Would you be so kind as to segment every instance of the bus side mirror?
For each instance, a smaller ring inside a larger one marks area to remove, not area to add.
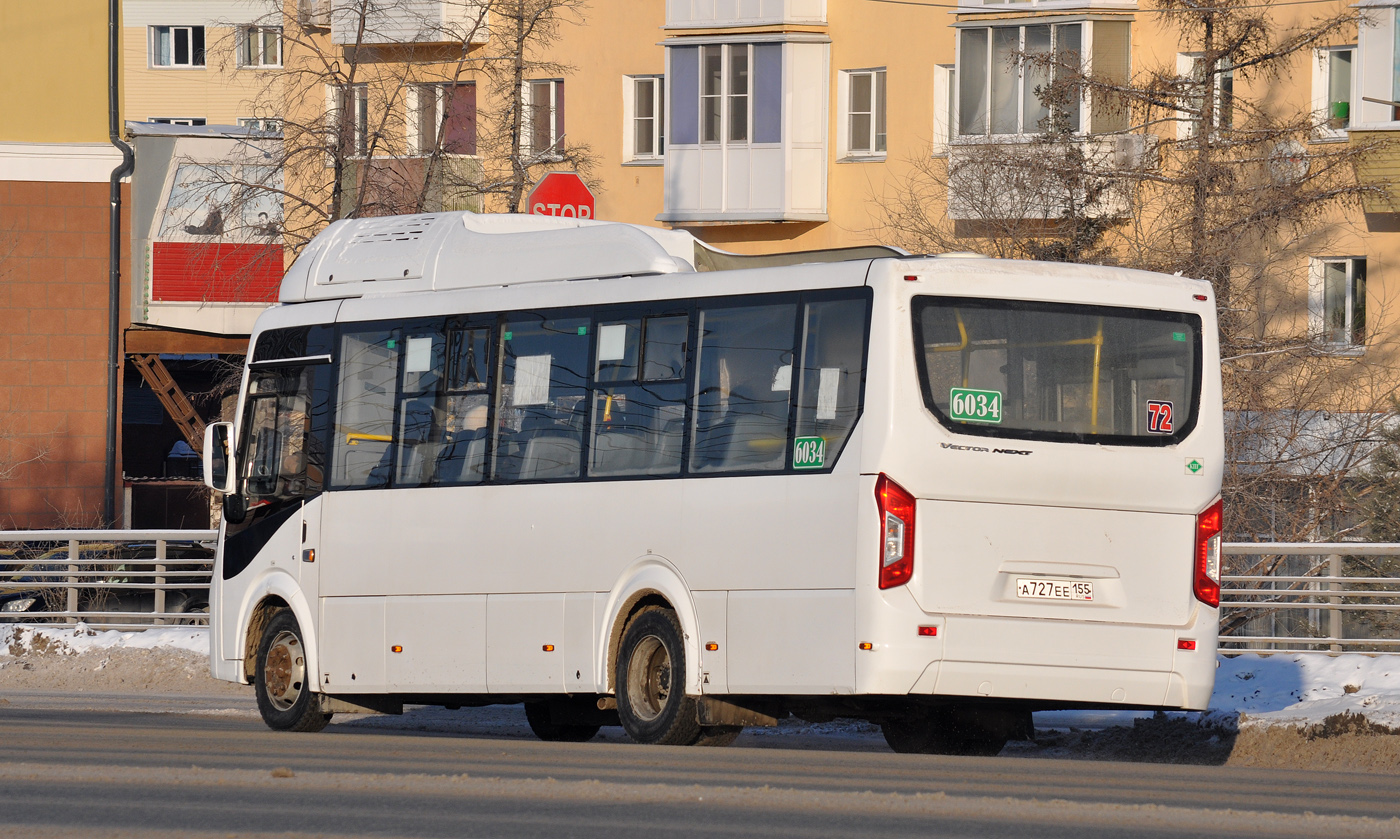
[[[236,469],[231,444],[233,425],[227,421],[208,425],[205,429],[203,452],[203,480],[206,486],[220,493],[231,494],[235,491],[235,481]]]

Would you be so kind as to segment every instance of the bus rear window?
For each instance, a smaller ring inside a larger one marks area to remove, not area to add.
[[[924,402],[944,426],[963,433],[997,437],[1143,445],[1166,444],[1183,438],[1194,427],[1200,387],[1201,321],[1193,314],[1119,308],[997,300],[924,296],[915,298],[913,309],[915,347]]]

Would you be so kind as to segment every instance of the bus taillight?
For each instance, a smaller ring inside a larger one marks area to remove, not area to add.
[[[878,476],[875,493],[882,524],[881,561],[879,588],[885,589],[904,584],[910,580],[914,568],[915,498],[883,473]]]
[[[1197,599],[1212,607],[1219,607],[1221,595],[1221,535],[1223,527],[1223,500],[1218,500],[1196,518],[1195,563],[1193,582],[1194,593]]]

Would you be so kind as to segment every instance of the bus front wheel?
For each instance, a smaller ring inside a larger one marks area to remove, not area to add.
[[[293,612],[283,609],[272,617],[265,626],[258,648],[254,682],[257,705],[264,722],[273,730],[313,732],[325,729],[333,714],[321,712],[318,698],[312,690],[307,671],[304,638]]]
[[[701,736],[695,700],[685,695],[686,665],[683,635],[676,615],[668,609],[652,606],[641,610],[627,626],[621,641],[616,668],[617,709],[621,724],[631,739],[639,743],[665,745],[693,745]]]

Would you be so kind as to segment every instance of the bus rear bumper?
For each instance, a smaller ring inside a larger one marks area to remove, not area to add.
[[[946,616],[940,629],[940,648],[908,691],[910,695],[937,695],[1109,707],[1122,706],[1201,710],[1207,708],[1214,685],[1217,612],[1201,607],[1187,627],[1153,627],[980,617]],[[1195,646],[1189,650],[1180,642],[1188,641]]]

